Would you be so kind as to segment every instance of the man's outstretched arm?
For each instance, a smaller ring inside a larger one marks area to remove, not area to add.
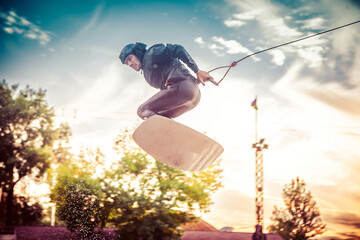
[[[197,79],[202,85],[205,85],[205,82],[213,80],[213,78],[207,72],[200,70],[199,69],[195,62],[190,55],[185,49],[183,46],[176,44],[167,44],[166,47],[168,53],[171,58],[177,58],[183,62],[195,73],[196,73]]]

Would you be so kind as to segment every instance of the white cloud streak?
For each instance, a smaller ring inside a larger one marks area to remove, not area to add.
[[[91,17],[91,18],[87,24],[79,31],[78,36],[83,34],[87,32],[96,25],[101,14],[104,8],[104,4],[99,4],[95,9]]]
[[[226,53],[230,54],[247,53],[251,53],[251,51],[243,46],[241,46],[243,45],[235,40],[227,40],[222,37],[213,36],[212,39],[214,42],[218,43],[223,47],[226,49]]]
[[[236,28],[243,26],[247,24],[246,20],[252,20],[256,18],[263,10],[261,9],[254,9],[256,10],[249,11],[249,12],[233,14],[232,18],[230,18],[224,21],[224,23],[227,27],[231,28],[235,27]]]
[[[51,32],[47,31],[43,31],[38,25],[32,23],[24,17],[18,16],[15,11],[10,11],[6,13],[0,11],[0,18],[4,19],[5,21],[5,26],[1,26],[6,33],[11,34],[17,34],[21,35],[25,38],[33,40],[38,40],[41,45],[44,46],[48,44],[51,40]]]
[[[223,56],[225,55],[224,52],[224,47],[222,46],[220,46],[214,43],[210,44],[209,43],[208,47],[215,55],[219,56]]]
[[[228,19],[224,21],[224,24],[228,27],[240,27],[246,24],[246,22],[240,20],[232,19]]]
[[[298,21],[295,22],[298,23],[302,24],[301,29],[307,29],[312,30],[323,29],[324,27],[325,21],[326,23],[325,19],[321,18],[322,17],[318,17],[316,18]]]
[[[10,11],[6,13],[0,11],[0,18],[3,18],[5,21],[5,26],[1,26],[6,33],[11,34],[18,34],[28,39],[34,40],[38,40],[41,45],[44,46],[48,44],[51,39],[50,35],[52,34],[50,32],[41,30],[41,28],[37,25],[32,23],[24,17],[18,16],[15,11]]]
[[[322,47],[318,46],[313,46],[309,47],[300,49],[297,51],[300,57],[302,57],[305,62],[308,63],[308,67],[315,67],[319,66],[323,63],[324,59],[322,55],[322,54],[324,51]]]
[[[301,33],[294,28],[291,28],[286,25],[283,18],[274,18],[276,19],[272,19],[264,21],[263,23],[267,28],[271,29],[272,33],[278,36],[283,36],[285,35],[291,37],[298,37],[302,35]]]
[[[257,9],[242,13],[234,14],[233,17],[237,19],[244,20],[252,20],[254,19],[263,12],[263,9],[259,8],[261,9]]]
[[[211,39],[212,42],[206,44],[202,37],[198,37],[193,40],[200,45],[202,47],[206,47],[210,50],[216,55],[219,56],[223,56],[226,54],[238,54],[240,53],[251,54],[251,51],[243,46],[243,45],[235,40],[229,40],[222,38],[224,37],[213,36]]]
[[[198,37],[193,40],[200,45],[202,47],[206,46],[205,45],[205,43],[203,39],[201,38],[203,37]]]
[[[273,56],[272,61],[275,65],[280,66],[282,66],[284,63],[286,58],[284,53],[280,50],[273,50],[268,53]]]

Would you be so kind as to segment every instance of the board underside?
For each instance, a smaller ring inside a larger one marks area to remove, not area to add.
[[[133,139],[141,148],[155,159],[170,166],[181,170],[192,171],[200,171],[205,169],[221,155],[224,150],[220,144],[203,134],[195,130],[170,119],[156,115],[154,115],[140,124],[133,134]]]

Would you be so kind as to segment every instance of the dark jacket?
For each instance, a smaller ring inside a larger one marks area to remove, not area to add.
[[[160,89],[165,89],[165,85],[168,81],[171,82],[176,82],[191,78],[195,81],[197,80],[180,61],[180,60],[188,66],[195,74],[199,69],[199,68],[191,57],[181,45],[173,44],[167,44],[166,46],[163,44],[156,44],[149,48],[144,55],[142,63],[142,67],[144,76],[147,82],[153,87]]]

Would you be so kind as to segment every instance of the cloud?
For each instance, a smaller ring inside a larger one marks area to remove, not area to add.
[[[279,4],[273,4],[269,1],[265,0],[245,0],[240,2],[235,0],[228,0],[228,3],[234,6],[239,13],[233,14],[223,23],[229,27],[238,28],[247,24],[251,27],[261,30],[261,38],[254,38],[253,45],[258,45],[260,50],[306,36],[306,31],[313,30],[324,29],[324,25],[328,22],[323,16],[302,20],[296,20],[296,11],[289,11],[286,6]],[[268,53],[273,57],[271,62],[278,66],[282,66],[286,60],[285,56],[289,55],[293,57],[301,59],[308,67],[315,68],[324,64],[325,56],[325,52],[329,47],[330,40],[322,36],[313,38],[280,48],[282,55],[279,51]],[[301,8],[301,12],[307,13],[312,11],[313,8]],[[330,59],[330,63],[335,66],[335,59]],[[336,43],[336,49],[339,49],[342,44]],[[349,38],[345,33],[342,39]],[[248,32],[250,35],[255,33]],[[345,48],[350,49],[347,45]]]
[[[263,12],[263,9],[254,9],[256,10],[252,10],[244,13],[233,14],[234,18],[242,20],[250,20],[254,19]]]
[[[203,39],[201,38],[203,37],[198,37],[193,40],[200,45],[202,47],[206,46],[205,45],[205,43]]]
[[[92,28],[94,27],[98,20],[104,8],[104,4],[99,4],[95,9],[91,17],[91,18],[85,27],[84,27],[79,31],[78,36],[86,32]]]
[[[273,56],[272,60],[271,60],[274,64],[278,66],[282,66],[283,65],[286,58],[284,53],[280,50],[273,50],[268,53]]]
[[[214,42],[218,43],[223,47],[226,49],[226,53],[230,54],[247,53],[247,54],[251,53],[251,51],[243,46],[241,46],[243,45],[235,40],[227,40],[222,37],[213,36],[212,39]]]
[[[307,96],[332,108],[338,110],[356,117],[360,117],[360,88],[358,84],[351,88],[343,86],[341,82],[328,82],[322,83],[317,81],[317,77],[305,77],[301,75],[304,69],[304,65],[299,61],[293,64],[283,76],[273,87],[273,91],[277,94],[284,94],[285,97],[296,101],[306,102],[301,96]],[[348,73],[352,76],[358,72],[357,67],[354,65],[352,70]],[[313,101],[311,104],[315,105]],[[359,58],[360,60],[360,53]]]
[[[324,59],[323,56],[324,48],[319,46],[310,46],[312,47],[302,48],[298,49],[297,52],[298,56],[299,56],[305,60],[304,62],[308,64],[306,65],[311,68],[313,67],[317,67],[321,65]]]
[[[302,24],[301,29],[308,29],[312,30],[323,29],[324,27],[325,19],[321,18],[322,17],[318,17],[316,18],[296,21],[296,23],[298,23]]]
[[[12,27],[14,28],[8,27],[4,27],[3,30],[8,33],[11,34],[15,33],[20,34],[21,34],[25,31],[24,30],[17,27]]]
[[[344,225],[349,226],[351,226],[359,230],[360,230],[360,216],[356,214],[347,212],[338,212],[336,213],[328,214],[326,217],[328,221],[331,221],[332,223]]]
[[[298,42],[292,44],[282,48],[283,52],[288,53],[294,53],[303,60],[308,67],[312,68],[320,66],[324,60],[324,55],[323,57],[328,40],[327,40],[320,36],[317,37]],[[298,38],[303,34],[296,29],[288,27],[284,22],[284,19],[278,18],[279,19],[270,20],[265,24],[272,29],[272,33],[275,38],[282,35],[286,35],[288,37],[292,37],[293,41]],[[309,21],[305,27],[306,29],[311,27],[315,29],[315,25]],[[279,65],[277,61],[273,58],[272,62]]]
[[[295,29],[287,26],[281,13],[283,9],[277,5],[273,4],[269,1],[265,0],[251,0],[244,1],[228,0],[228,2],[236,8],[243,13],[235,14],[234,13],[233,17],[239,20],[256,20],[261,27],[265,34],[267,34],[269,38],[276,38],[281,37],[282,39],[284,35],[290,36],[299,36],[302,34]]]
[[[228,19],[224,21],[224,24],[228,27],[240,27],[246,24],[246,22],[240,20]]]
[[[240,53],[249,55],[253,53],[247,48],[242,45],[242,44],[235,40],[228,40],[222,37],[214,36],[211,38],[211,42],[207,43],[204,41],[202,37],[198,37],[193,40],[202,47],[206,47],[219,57],[224,56],[227,54],[240,54]],[[253,56],[252,59],[254,62],[260,61],[260,58]]]
[[[48,44],[51,40],[51,32],[47,31],[43,31],[38,25],[34,24],[29,21],[24,17],[18,16],[15,11],[10,11],[6,13],[0,11],[0,18],[2,18],[6,21],[4,22],[5,26],[1,26],[6,33],[11,34],[17,34],[21,35],[25,38],[33,40],[38,40],[40,44],[44,46]]]
[[[294,40],[303,34],[295,27],[289,27],[288,22],[289,16],[283,14],[284,10],[280,5],[273,4],[269,1],[265,0],[242,1],[228,0],[229,3],[242,13],[232,15],[233,19],[241,21],[253,21],[252,24],[254,28],[261,32],[261,36],[253,39],[257,39],[252,44],[258,46],[257,49],[261,50],[287,41],[288,40]],[[297,51],[299,47],[289,46],[287,48],[283,48],[279,51],[268,53],[273,56],[272,63],[278,66],[282,66],[286,61],[285,55],[288,53],[294,53],[303,58],[309,56],[310,52],[313,53],[312,51],[303,51],[301,56]],[[319,59],[318,55],[316,58],[318,63],[320,58]],[[307,61],[312,58],[308,57]],[[256,36],[256,32],[252,35]]]
[[[249,11],[249,12],[233,14],[232,18],[230,18],[224,21],[224,24],[228,27],[240,27],[247,24],[246,23],[244,20],[252,20],[256,18],[263,10],[261,9],[254,9],[256,10]]]
[[[250,54],[251,52],[250,50],[246,48],[240,43],[235,40],[227,40],[222,37],[214,36],[211,38],[212,42],[210,43],[205,43],[205,42],[202,37],[198,37],[193,40],[200,45],[202,47],[206,47],[218,56],[223,56],[227,53],[228,54],[234,54],[245,53]]]
[[[348,58],[353,55],[354,51],[358,51],[358,45],[360,37],[359,25],[357,24],[342,29],[335,33],[331,33],[331,45],[332,53],[337,55],[341,55],[341,57],[346,57]],[[323,6],[327,8],[323,10],[327,12],[332,16],[328,24],[333,27],[352,22],[356,19],[359,19],[360,8],[354,6],[355,1],[345,1],[344,4],[323,4]],[[335,65],[338,60],[338,58],[333,60]]]
[[[224,53],[224,47],[218,45],[214,43],[213,43],[209,45],[208,44],[208,48],[216,55],[218,56],[222,56],[226,55]]]
[[[339,83],[316,84],[314,81],[312,84],[308,83],[302,85],[301,91],[309,96],[330,106],[341,111],[345,112],[354,116],[360,116],[360,108],[359,90],[355,89],[347,89]]]
[[[281,36],[286,35],[290,37],[297,37],[302,35],[301,32],[297,31],[295,28],[291,28],[286,25],[283,18],[277,18],[273,19],[267,20],[263,22],[266,27],[270,29],[272,33],[278,36]]]
[[[357,232],[349,232],[347,233],[341,233],[341,236],[345,237],[347,239],[358,239],[360,238],[360,234]]]

